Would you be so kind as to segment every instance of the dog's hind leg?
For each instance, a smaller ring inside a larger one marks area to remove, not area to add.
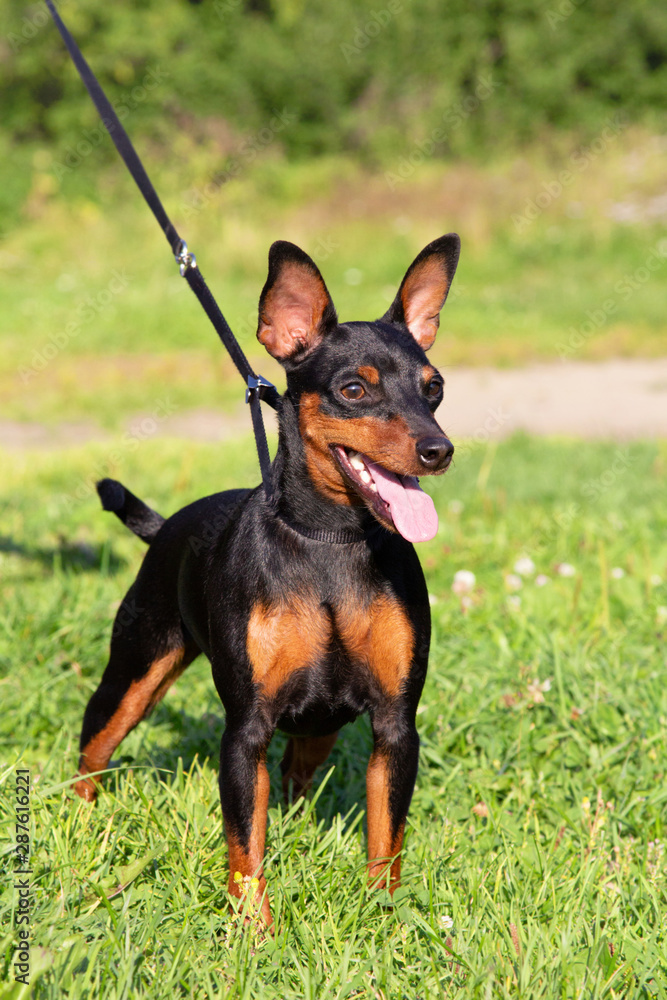
[[[293,737],[289,739],[281,764],[282,780],[282,788],[285,802],[289,804],[289,787],[292,782],[292,794],[294,799],[304,795],[311,787],[315,770],[325,762],[336,741],[338,733],[334,732],[325,736],[301,738]]]
[[[128,609],[133,607],[133,587],[120,607],[112,635],[110,659],[99,686],[91,698],[85,712],[80,741],[79,780],[74,787],[78,795],[88,801],[94,801],[97,795],[96,782],[90,775],[106,768],[115,750],[127,734],[145,717],[164,695],[171,685],[200,652],[179,626],[159,633],[149,614],[132,617]]]

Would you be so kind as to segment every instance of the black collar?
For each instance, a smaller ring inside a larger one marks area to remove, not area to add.
[[[333,530],[312,528],[308,528],[289,519],[275,512],[274,517],[293,531],[302,536],[313,540],[333,544],[351,544],[365,542],[375,533],[376,528],[382,530],[381,526],[376,523],[366,530],[362,528],[354,528]]]

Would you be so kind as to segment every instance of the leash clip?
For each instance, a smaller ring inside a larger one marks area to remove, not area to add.
[[[266,389],[275,389],[274,385],[260,375],[256,377],[249,375],[247,378],[247,387],[245,397],[245,402],[249,403],[253,393],[257,392],[260,399],[262,399]]]
[[[183,278],[188,268],[197,268],[196,258],[194,254],[189,252],[186,241],[181,239],[178,245],[177,251],[174,255],[179,267],[180,274]]]

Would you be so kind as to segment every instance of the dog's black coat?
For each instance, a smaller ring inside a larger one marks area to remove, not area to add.
[[[270,506],[262,488],[229,490],[194,502],[165,521],[116,481],[104,480],[98,487],[105,509],[112,510],[150,546],[137,577],[120,608],[113,631],[109,665],[86,710],[82,731],[79,794],[92,800],[97,792],[89,773],[103,769],[125,733],[145,715],[179,673],[202,651],[211,661],[214,681],[227,715],[220,760],[220,793],[230,852],[230,891],[241,896],[236,871],[244,878],[261,873],[265,821],[266,776],[263,756],[276,728],[292,736],[282,770],[298,792],[306,788],[342,725],[369,711],[375,746],[369,769],[369,847],[372,875],[376,880],[391,860],[391,888],[398,883],[402,834],[417,771],[419,741],[414,720],[427,669],[430,635],[429,603],[422,570],[412,544],[394,530],[381,502],[367,496],[335,453],[338,444],[348,457],[356,450],[395,474],[411,476],[445,470],[454,451],[432,416],[442,397],[442,382],[420,345],[430,346],[458,258],[458,238],[450,235],[429,245],[412,265],[390,310],[377,323],[339,323],[325,285],[311,259],[290,244],[273,245],[268,279],[260,301],[260,339],[287,370],[287,388],[279,407],[279,447],[273,464],[274,502]],[[264,898],[263,918],[272,919]]]

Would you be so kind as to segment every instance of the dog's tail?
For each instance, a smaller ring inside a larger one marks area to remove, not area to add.
[[[144,503],[119,482],[112,479],[106,478],[95,484],[104,510],[112,512],[133,532],[145,542],[150,545],[165,521],[163,517]]]

